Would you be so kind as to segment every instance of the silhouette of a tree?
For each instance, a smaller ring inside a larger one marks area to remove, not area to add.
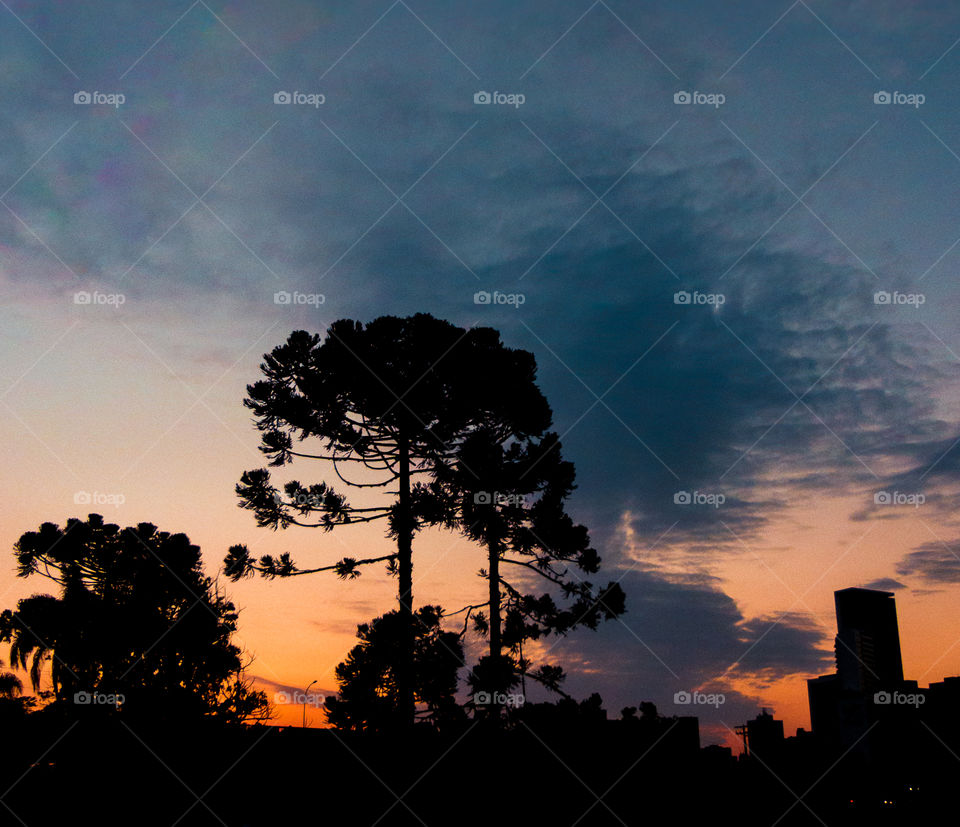
[[[580,625],[595,629],[600,621],[617,617],[625,611],[625,595],[616,581],[599,590],[575,571],[588,575],[598,572],[601,558],[591,546],[587,527],[575,523],[565,511],[565,502],[575,487],[575,466],[562,458],[559,436],[551,432],[521,440],[501,441],[498,433],[480,428],[460,443],[456,460],[439,469],[434,482],[419,487],[414,495],[424,494],[423,509],[436,520],[460,529],[466,536],[486,547],[488,569],[480,571],[490,584],[486,611],[473,615],[475,630],[489,636],[489,650],[469,679],[473,689],[495,695],[509,692],[518,682],[518,671],[557,691],[564,674],[559,667],[544,665],[531,672],[529,661],[521,655],[523,642],[549,634],[565,634]],[[563,598],[560,606],[550,592],[537,596],[525,593],[523,580],[515,580],[501,568],[502,564],[544,580]],[[465,608],[469,615],[477,605]]]
[[[412,722],[414,714],[411,663],[413,646],[412,537],[423,525],[424,493],[414,502],[415,480],[429,479],[455,458],[459,442],[481,426],[497,434],[501,440],[540,432],[550,409],[534,382],[535,364],[529,352],[504,348],[497,331],[487,328],[463,329],[424,313],[404,318],[383,316],[366,325],[345,318],[332,324],[325,340],[300,330],[266,356],[261,368],[266,378],[248,386],[244,404],[253,411],[262,437],[260,450],[270,458],[270,466],[283,466],[297,459],[329,460],[337,480],[350,487],[379,489],[392,496],[392,502],[369,507],[355,507],[327,481],[306,486],[294,480],[277,489],[265,468],[244,473],[237,488],[242,507],[253,511],[260,527],[283,528],[293,525],[324,528],[386,520],[389,536],[397,542],[395,553],[361,559],[347,557],[328,565],[300,569],[289,555],[253,557],[245,545],[232,546],[225,560],[225,571],[233,580],[256,571],[267,577],[285,577],[331,570],[344,579],[358,576],[361,566],[384,561],[398,578],[400,654],[396,677],[405,720]],[[367,472],[362,480],[346,468]]]
[[[32,687],[38,690],[48,662],[54,699],[61,702],[90,703],[92,695],[122,698],[122,713],[153,718],[207,716],[230,722],[264,718],[268,713],[265,694],[252,691],[244,678],[240,649],[230,641],[237,625],[237,611],[203,571],[199,548],[184,535],[162,532],[147,522],[123,529],[92,513],[85,522],[72,517],[63,528],[46,522],[38,530],[24,533],[14,546],[19,577],[44,576],[60,586],[60,596],[40,594],[20,600],[15,611],[7,610],[0,614],[0,641],[10,643],[10,662],[28,670]]]
[[[376,619],[371,623],[358,626],[358,643],[335,670],[340,696],[325,701],[329,722],[340,729],[369,732],[394,730],[403,713],[396,668],[402,659],[400,627],[401,617],[396,610]],[[461,720],[464,713],[456,703],[457,673],[463,663],[463,650],[459,634],[441,629],[441,609],[437,606],[425,606],[415,611],[413,666],[415,700],[422,705],[417,719],[438,727]]]

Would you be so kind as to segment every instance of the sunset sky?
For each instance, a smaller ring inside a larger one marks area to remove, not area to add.
[[[191,537],[214,575],[230,545],[243,542],[257,554],[290,551],[306,566],[390,552],[380,526],[271,532],[238,507],[234,487],[243,471],[266,465],[243,398],[263,356],[296,328],[322,333],[333,320],[428,312],[459,325],[496,327],[508,346],[530,350],[578,484],[569,506],[604,559],[599,581],[619,579],[628,597],[623,619],[539,645],[537,655],[566,666],[571,695],[601,694],[609,713],[651,699],[664,714],[699,714],[702,742],[732,741],[729,729],[771,706],[790,734],[809,723],[804,678],[832,671],[833,590],[866,585],[896,591],[906,676],[927,683],[960,673],[960,528],[955,507],[960,481],[960,227],[957,194],[960,189],[960,8],[944,2],[644,2],[278,2],[38,3],[8,0],[0,10],[0,406],[4,503],[0,528],[0,609],[49,586],[41,579],[17,580],[11,548],[22,532],[96,512],[123,526],[145,521]],[[373,567],[350,583],[326,576],[227,584],[258,684],[270,692],[335,690],[333,669],[353,644],[357,625],[395,607],[396,581]],[[454,608],[484,599],[483,552],[455,534],[436,530],[415,539],[414,602]],[[676,691],[724,693],[718,709],[673,704]],[[282,472],[307,483],[323,480],[330,470],[300,461]],[[301,708],[279,705],[280,722],[300,722]]]

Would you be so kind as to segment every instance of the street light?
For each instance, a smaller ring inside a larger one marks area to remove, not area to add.
[[[310,687],[319,681],[314,679],[306,688],[304,691],[303,702],[303,713],[302,728],[305,728],[307,697]]]

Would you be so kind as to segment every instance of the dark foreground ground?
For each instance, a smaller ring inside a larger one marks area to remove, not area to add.
[[[509,733],[488,733],[480,725],[444,736],[417,734],[406,740],[267,727],[231,732],[216,729],[183,731],[144,724],[133,726],[114,720],[28,722],[6,728],[0,768],[0,825],[234,825],[325,824],[348,825],[614,825],[685,824],[790,825],[916,825],[938,821],[955,810],[960,762],[946,754],[927,761],[911,755],[894,766],[859,769],[846,760],[810,758],[787,765],[726,761],[671,742],[624,733],[608,734],[540,730],[524,725]]]

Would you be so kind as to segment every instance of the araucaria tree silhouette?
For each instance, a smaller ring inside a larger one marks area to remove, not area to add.
[[[434,482],[422,487],[424,509],[451,528],[457,528],[487,549],[487,569],[480,574],[488,579],[489,593],[485,608],[473,616],[475,630],[489,636],[489,652],[469,676],[472,688],[494,699],[491,705],[494,714],[501,706],[494,701],[517,685],[519,676],[526,675],[557,691],[564,674],[558,666],[540,665],[534,672],[522,654],[522,642],[549,634],[564,634],[579,626],[594,628],[603,620],[615,618],[625,611],[625,595],[616,581],[597,591],[583,576],[598,572],[601,558],[591,546],[586,526],[575,524],[565,509],[565,502],[574,489],[575,473],[573,463],[563,460],[558,436],[551,432],[521,440],[503,439],[501,433],[479,428],[459,445],[456,461],[438,469]],[[530,582],[541,582],[553,591],[536,596],[524,592]],[[525,576],[517,579],[505,571],[503,565]],[[468,615],[482,605],[466,607]]]
[[[329,565],[299,568],[289,555],[253,557],[244,545],[231,547],[225,561],[225,572],[234,579],[256,572],[270,578],[332,570],[341,577],[356,577],[362,566],[383,561],[398,577],[399,620],[396,677],[399,702],[398,719],[404,726],[414,721],[415,705],[412,678],[414,638],[412,541],[424,522],[425,493],[414,502],[413,491],[417,480],[430,481],[438,470],[456,459],[459,444],[476,429],[487,428],[504,439],[538,433],[550,409],[535,383],[535,363],[529,353],[504,347],[497,332],[489,328],[464,329],[422,313],[407,318],[383,316],[367,324],[345,319],[331,325],[325,338],[297,330],[260,365],[266,378],[248,386],[244,404],[253,411],[262,439],[260,449],[275,467],[303,459],[329,461],[328,476],[350,487],[382,489],[391,499],[380,506],[354,507],[330,481],[306,485],[291,480],[280,489],[272,484],[268,469],[245,471],[237,488],[242,507],[254,511],[259,526],[286,528],[293,525],[330,529],[351,524],[385,520],[396,551],[364,559],[344,558]]]
[[[163,533],[147,522],[123,529],[92,513],[86,521],[70,518],[64,528],[45,522],[38,531],[25,532],[14,546],[20,578],[41,575],[60,585],[60,596],[38,594],[19,601],[16,610],[0,613],[0,641],[10,643],[10,663],[28,670],[33,689],[38,690],[49,662],[53,696],[58,703],[106,705],[122,714],[172,720],[208,718],[231,722],[265,719],[269,710],[264,692],[252,691],[244,677],[240,649],[230,641],[238,623],[235,608],[203,573],[200,549],[183,534]]]

